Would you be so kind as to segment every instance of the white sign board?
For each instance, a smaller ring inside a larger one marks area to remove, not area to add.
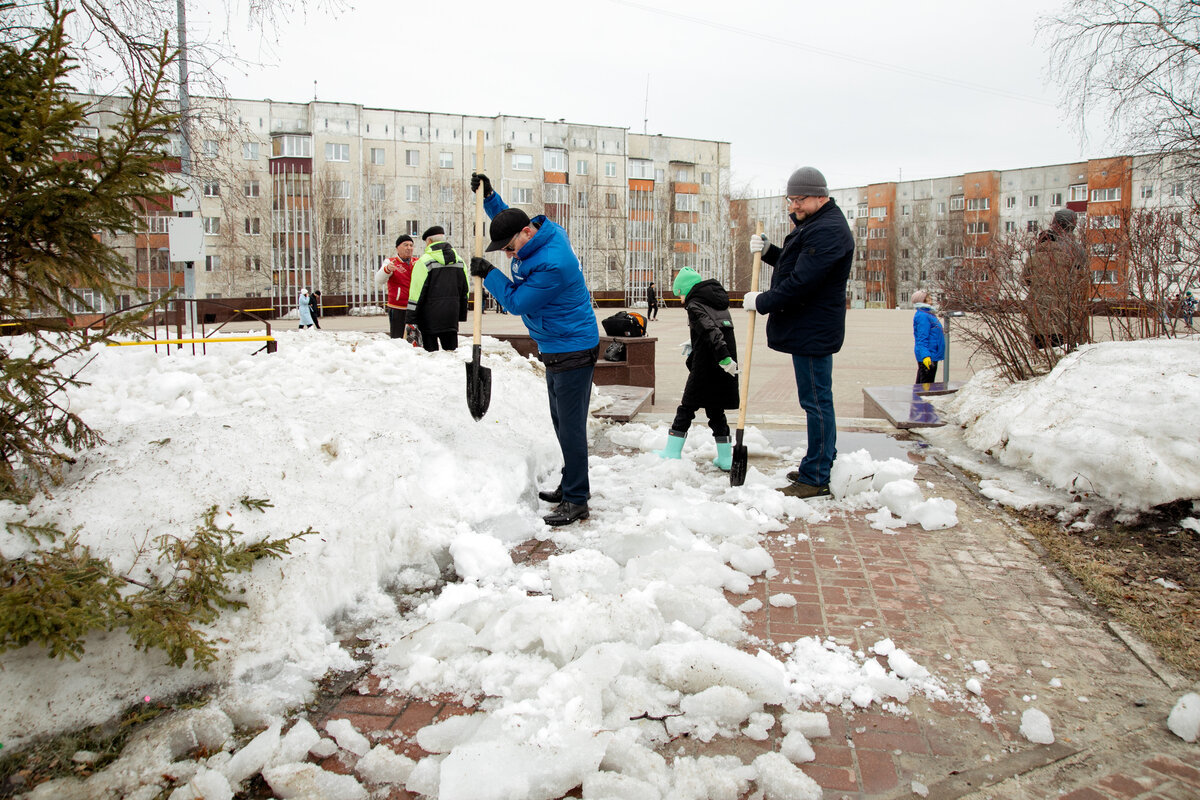
[[[168,224],[170,262],[201,262],[204,257],[204,234],[201,217],[168,217]]]
[[[182,194],[172,197],[172,209],[176,212],[188,212],[199,213],[200,209],[200,204],[199,195],[194,186],[185,182],[186,179],[181,176],[175,176],[175,182],[178,188],[182,189]]]

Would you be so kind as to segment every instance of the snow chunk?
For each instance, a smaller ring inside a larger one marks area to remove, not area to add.
[[[1191,692],[1182,696],[1177,702],[1170,713],[1167,724],[1172,733],[1189,743],[1196,742],[1200,732],[1200,694]]]
[[[1035,708],[1030,708],[1023,711],[1019,732],[1027,739],[1032,742],[1042,744],[1053,744],[1055,740],[1049,717],[1043,712]]]
[[[584,776],[582,795],[583,800],[662,800],[662,794],[654,785],[634,777],[612,772],[603,771]]]
[[[778,753],[765,753],[756,758],[753,763],[758,772],[758,784],[763,791],[766,800],[821,800],[823,794],[818,784],[794,765],[784,756]]]
[[[769,597],[770,606],[782,608],[790,608],[797,605],[797,600],[795,596],[785,593],[779,593]]]
[[[298,763],[266,768],[262,773],[264,778],[277,798],[288,800],[292,798],[324,798],[324,800],[366,800],[368,793],[352,776],[330,773],[313,764]]]
[[[974,695],[981,696],[982,694],[982,687],[980,681],[975,678],[970,678],[965,683],[965,688]]]
[[[365,755],[371,748],[369,741],[357,731],[348,719],[341,718],[328,721],[325,727],[329,733],[337,742],[340,747],[360,756]]]
[[[246,746],[237,751],[221,770],[232,785],[236,785],[262,770],[263,768],[276,753],[280,745],[280,737],[281,723],[277,722],[248,742]]]
[[[815,753],[807,739],[801,732],[793,730],[784,737],[780,747],[780,753],[794,764],[810,762],[815,760]]]
[[[684,642],[655,645],[647,655],[647,667],[652,677],[670,688],[694,694],[714,686],[723,685],[739,689],[755,700],[764,704],[781,704],[787,693],[782,664],[761,650],[757,658],[723,643],[711,641]]]
[[[202,767],[188,783],[174,790],[168,800],[232,800],[233,791],[228,779],[222,773]]]
[[[456,748],[441,764],[438,798],[443,800],[554,800],[581,783],[586,775],[595,772],[605,754],[605,737],[593,736],[590,732],[576,731],[557,737],[554,744],[517,743],[502,741],[473,742]]]
[[[368,782],[376,784],[404,784],[412,773],[416,762],[406,756],[396,753],[385,745],[377,745],[366,755],[359,760],[355,767],[355,771]]]
[[[830,736],[830,729],[827,714],[820,712],[794,711],[784,715],[781,722],[784,731],[788,733],[798,732],[808,739],[819,738],[826,738]]]
[[[275,754],[269,763],[272,765],[292,763],[303,761],[305,757],[321,740],[320,735],[306,719],[300,717],[282,738]]]
[[[453,559],[455,571],[463,580],[476,581],[503,573],[513,566],[512,559],[503,543],[494,537],[486,534],[471,532],[465,532],[457,535],[449,547],[450,554]]]
[[[552,555],[547,561],[552,596],[557,600],[564,600],[578,594],[617,594],[620,590],[620,565],[613,559],[595,550],[584,549],[561,555]]]

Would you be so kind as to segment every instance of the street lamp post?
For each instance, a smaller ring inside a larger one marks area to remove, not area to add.
[[[965,313],[961,311],[951,311],[943,313],[944,323],[944,332],[946,340],[946,347],[945,366],[943,378],[947,386],[950,382],[950,363],[951,319],[965,316]]]

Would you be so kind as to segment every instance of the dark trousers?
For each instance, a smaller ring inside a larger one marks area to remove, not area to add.
[[[919,384],[935,382],[939,362],[931,362],[931,366],[927,369],[922,362],[918,362],[917,371],[917,376],[915,382]]]
[[[818,357],[792,355],[800,404],[807,416],[807,451],[799,466],[799,482],[820,486],[829,484],[831,468],[836,455],[836,424],[832,388],[832,355]]]
[[[425,328],[419,328],[422,339],[422,344],[425,350],[430,352],[437,351],[440,343],[441,349],[449,351],[457,349],[458,343],[458,332],[455,330],[438,333],[434,333]]]
[[[551,418],[564,460],[561,478],[561,484],[564,500],[576,504],[586,503],[590,493],[588,466],[587,420],[594,369],[594,365],[590,365],[560,372],[546,372],[546,379]]]
[[[404,338],[405,331],[407,310],[403,309],[388,307],[389,325],[390,339]]]
[[[686,436],[699,407],[685,404],[679,404],[676,415],[669,430],[682,436]],[[705,412],[714,437],[729,437],[730,430],[724,409],[705,407]]]

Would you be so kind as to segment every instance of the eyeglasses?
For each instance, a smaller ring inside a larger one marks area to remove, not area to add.
[[[513,243],[516,237],[514,235],[514,239],[509,241],[511,242],[503,248],[502,247],[502,251],[510,256],[515,255],[516,250],[518,249]]]
[[[785,198],[787,205],[799,205],[803,200],[807,199],[808,196],[788,196]]]

